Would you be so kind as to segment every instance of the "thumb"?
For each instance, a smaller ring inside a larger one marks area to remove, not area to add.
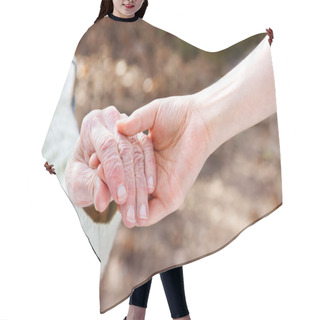
[[[157,113],[158,109],[158,104],[154,101],[134,111],[128,118],[117,121],[117,129],[119,133],[129,136],[132,136],[149,129],[152,129],[156,120]]]

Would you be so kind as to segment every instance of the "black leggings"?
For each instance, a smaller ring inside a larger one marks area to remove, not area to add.
[[[186,316],[190,313],[189,312],[187,307],[184,289],[183,275],[183,271],[182,267],[178,267],[167,271],[160,274],[160,275],[164,289],[172,318],[174,319]],[[147,308],[147,304],[151,285],[152,279],[149,280],[149,281],[134,290],[130,298],[129,304],[144,308]]]

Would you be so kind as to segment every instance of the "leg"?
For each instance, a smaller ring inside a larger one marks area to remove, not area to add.
[[[152,280],[151,278],[149,281],[134,290],[130,298],[129,305],[129,309],[127,317],[127,320],[144,320],[146,311],[149,294]]]
[[[167,299],[172,319],[181,319],[185,320],[190,319],[185,297],[183,275],[183,271],[182,267],[177,267],[179,268],[172,269],[160,274],[164,289]]]

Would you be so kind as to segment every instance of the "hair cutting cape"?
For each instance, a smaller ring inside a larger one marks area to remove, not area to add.
[[[75,207],[82,227],[94,251],[101,262],[100,285],[100,311],[105,312],[129,297],[133,289],[144,283],[153,275],[179,265],[186,264],[218,251],[232,241],[247,227],[276,209],[281,203],[281,183],[277,118],[274,114],[269,118],[232,138],[215,151],[208,159],[183,204],[179,209],[153,226],[128,229],[121,223],[121,216],[113,202],[104,213],[97,213],[93,206],[85,208]],[[64,177],[65,167],[75,145],[83,117],[92,110],[114,105],[121,113],[131,114],[135,110],[156,98],[195,93],[213,84],[244,59],[262,41],[268,36],[264,33],[251,37],[217,53],[205,52],[164,31],[158,29],[140,19],[130,22],[118,21],[107,16],[88,29],[79,43],[43,148],[43,155],[50,164],[54,164],[58,179],[66,192]]]

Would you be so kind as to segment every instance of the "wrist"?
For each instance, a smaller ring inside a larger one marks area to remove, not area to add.
[[[225,81],[221,81],[193,95],[193,102],[203,121],[203,127],[202,125],[203,135],[207,138],[206,151],[208,156],[212,153],[229,138],[231,134],[230,130],[230,126],[226,125],[231,120],[227,118],[228,114],[226,111],[233,102],[232,97],[235,91],[234,84],[226,84]]]

